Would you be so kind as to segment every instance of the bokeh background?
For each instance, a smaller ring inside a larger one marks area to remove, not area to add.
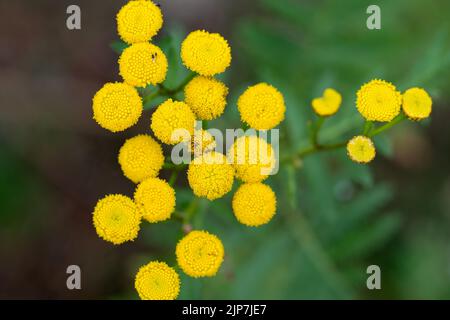
[[[226,247],[226,257],[218,277],[193,281],[183,275],[181,298],[202,299],[346,299],[446,299],[450,298],[450,125],[450,68],[449,1],[281,0],[161,0],[166,24],[157,39],[172,61],[169,80],[175,83],[181,80],[185,71],[177,59],[179,44],[189,31],[201,28],[221,33],[231,42],[233,58],[232,66],[222,77],[231,91],[225,116],[210,125],[221,128],[240,127],[235,101],[248,84],[265,81],[277,86],[287,99],[287,117],[281,128],[281,156],[308,144],[306,123],[313,118],[309,102],[330,85],[343,94],[343,105],[337,116],[327,121],[321,133],[322,142],[352,137],[361,130],[362,122],[355,109],[355,93],[361,84],[373,78],[382,78],[392,82],[402,91],[412,86],[423,86],[434,98],[432,119],[419,123],[404,122],[376,139],[377,159],[367,167],[352,163],[343,150],[308,157],[302,162],[283,164],[278,175],[269,179],[278,196],[278,213],[271,223],[256,230],[237,224],[231,210],[231,194],[215,202],[199,201],[193,225],[219,235]],[[93,94],[106,82],[118,80],[117,42],[115,14],[126,1],[2,0],[0,8],[0,298],[114,299],[118,298],[137,299],[132,283],[138,267],[152,259],[161,259],[175,265],[174,248],[181,234],[179,222],[173,221],[152,225],[144,223],[137,241],[116,247],[98,239],[91,222],[91,213],[98,198],[109,193],[133,194],[134,185],[121,174],[117,161],[118,150],[125,139],[148,130],[151,111],[146,111],[138,125],[120,134],[112,134],[102,129],[92,120],[91,101]],[[82,31],[69,31],[66,27],[66,7],[77,3],[82,9]],[[73,263],[82,268],[82,290],[69,291],[66,287],[66,267]],[[371,31],[366,28],[366,7],[377,3],[382,9],[382,30]],[[372,264],[380,265],[382,273],[382,290],[369,291],[366,287],[366,267]],[[183,208],[193,197],[183,176],[177,183],[177,206]]]

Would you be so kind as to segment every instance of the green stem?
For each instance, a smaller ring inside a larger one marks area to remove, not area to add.
[[[175,183],[177,179],[179,171],[178,170],[174,170],[171,175],[169,179],[169,185],[173,186]]]
[[[373,127],[373,122],[371,121],[365,121],[362,134],[365,136],[368,136]]]
[[[373,137],[385,131],[404,120],[407,118],[404,114],[400,114],[391,121],[386,124],[379,127],[371,131],[369,135],[368,133],[368,137]]]
[[[319,116],[319,117],[313,126],[311,134],[311,142],[313,146],[318,146],[319,144],[318,139],[318,135],[321,128],[325,120],[325,118],[321,116]]]

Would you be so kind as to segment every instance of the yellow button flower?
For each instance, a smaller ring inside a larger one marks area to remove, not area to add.
[[[165,55],[160,48],[147,42],[142,43],[136,43],[125,49],[122,53],[119,59],[119,68],[120,74],[126,83],[138,87],[145,87],[150,84],[155,85],[164,81],[167,73],[168,63]]]
[[[402,98],[400,92],[397,91],[395,86],[392,84],[383,80],[379,80],[375,79],[362,86],[357,93],[357,98],[356,102],[357,108],[360,113],[366,120],[371,121],[388,122],[395,118],[399,114],[401,105]]]
[[[163,22],[163,17],[160,8],[150,1],[144,0],[139,0],[137,1],[131,1],[122,7],[117,16],[117,23],[118,33],[122,40],[130,44],[149,41],[161,29]]]
[[[326,88],[323,93],[323,96],[312,100],[312,106],[316,114],[323,116],[329,116],[333,115],[338,111],[342,101],[342,98],[339,92],[331,88]]]
[[[157,178],[149,178],[140,183],[136,189],[134,197],[139,211],[148,222],[155,223],[169,219],[175,208],[175,204],[176,200],[175,195],[175,190],[164,180]]]
[[[421,120],[428,117],[431,113],[432,109],[432,99],[424,89],[419,88],[411,88],[406,91],[403,95],[403,105],[402,103],[403,110],[408,117],[413,120]]]
[[[236,177],[245,182],[260,182],[267,178],[275,166],[276,162],[275,153],[271,145],[263,139],[256,136],[242,136],[237,139],[229,150],[227,155],[229,162],[233,163],[236,171]]]
[[[162,149],[159,143],[154,140],[150,135],[139,135],[127,140],[121,148],[119,152],[118,160],[124,175],[135,183],[141,182],[144,179],[157,176],[164,163],[164,157]]]
[[[226,104],[226,97],[228,93],[228,88],[221,82],[215,79],[201,76],[197,76],[187,84],[184,90],[186,102],[191,108],[199,120],[211,120],[220,116],[224,111]]]
[[[199,197],[204,197],[210,200],[214,200],[223,196],[231,190],[234,179],[234,170],[232,165],[228,163],[226,158],[223,154],[213,151],[196,158],[189,164],[188,175],[188,180],[189,184],[192,189],[194,194]]]
[[[123,83],[107,83],[96,93],[93,99],[93,119],[102,127],[110,131],[115,132],[122,131],[136,124],[143,111],[143,107],[142,100],[135,88]]]
[[[224,72],[231,62],[231,50],[226,40],[219,33],[212,33],[202,30],[197,30],[189,34],[182,43],[181,48],[181,57],[184,64],[187,68],[204,76],[212,76],[216,74]]]
[[[259,226],[268,223],[276,213],[276,198],[275,194],[269,186],[261,183],[253,183],[251,184],[242,184],[233,196],[232,205],[234,214],[239,222],[248,226]]]
[[[285,104],[283,96],[277,89],[270,85],[265,83],[261,83],[250,87],[239,97],[237,105],[242,121],[246,123],[252,128],[259,130],[268,130],[273,128],[279,124],[280,122],[284,120],[285,109]]]
[[[194,134],[195,120],[195,115],[186,103],[172,100],[173,99],[168,99],[158,107],[156,111],[153,114],[151,120],[151,128],[157,138],[164,143],[173,145],[183,141],[189,141],[189,138]]]
[[[372,141],[370,138],[363,136],[356,136],[350,140],[347,145],[347,151],[350,158],[354,161],[360,163],[367,163],[373,160],[376,154],[376,150]]]
[[[97,234],[103,239],[117,245],[125,242],[134,240],[137,236],[140,228],[141,217],[134,202],[129,198],[123,195],[109,195],[98,201],[93,213],[93,221]]]
[[[210,277],[216,274],[222,263],[224,255],[224,249],[222,243],[218,237],[205,231],[192,231],[180,240],[176,247],[176,255],[178,264],[183,271],[188,275],[192,277]]]
[[[167,265],[165,262],[153,261],[141,267],[138,272],[135,279],[135,287],[139,295],[142,300],[173,300],[177,298],[180,290],[180,281],[179,276],[175,270]]]

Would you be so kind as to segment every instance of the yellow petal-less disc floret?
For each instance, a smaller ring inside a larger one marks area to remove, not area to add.
[[[202,76],[197,76],[189,82],[185,87],[184,91],[185,95],[185,101],[191,108],[199,120],[211,120],[220,116],[224,111],[226,104],[226,97],[228,93],[228,88],[221,82],[215,79]]]
[[[319,97],[312,100],[312,106],[316,114],[323,116],[329,116],[333,115],[338,111],[342,101],[342,98],[339,92],[331,88],[328,88],[324,90],[322,97]]]
[[[101,238],[114,244],[121,244],[127,241],[132,241],[137,237],[140,227],[141,217],[134,202],[129,198],[123,195],[109,195],[98,201],[93,213],[93,222],[97,233]]]
[[[284,118],[286,108],[283,96],[276,88],[266,83],[259,83],[259,84],[249,87],[238,99],[237,105],[242,121],[246,123],[252,128],[259,130],[268,130],[273,128],[279,124]]]
[[[163,221],[169,219],[175,208],[176,199],[175,196],[175,190],[164,180],[157,178],[149,178],[140,183],[137,187],[134,196],[139,212],[142,214],[143,218],[152,223]]]
[[[183,141],[189,141],[189,138],[194,134],[195,120],[195,115],[186,103],[172,100],[173,99],[168,99],[158,107],[156,111],[153,114],[151,120],[151,128],[157,138],[164,143],[173,145]]]
[[[375,158],[376,150],[373,143],[371,139],[365,136],[356,136],[350,140],[347,145],[347,152],[350,158],[354,161],[360,163],[367,163],[371,161]]]
[[[117,15],[117,23],[118,33],[122,40],[129,44],[149,41],[161,29],[163,22],[163,17],[160,8],[152,2],[147,0],[128,1],[130,2],[123,6]]]
[[[413,120],[421,120],[427,118],[430,114],[432,110],[432,99],[424,89],[415,87],[416,88],[411,88],[406,91],[403,95],[403,102],[402,104],[403,110],[408,117]]]
[[[261,183],[252,183],[250,184],[242,184],[233,196],[232,205],[234,214],[239,222],[248,226],[259,226],[268,223],[276,213],[276,198],[275,194],[269,186]]]
[[[234,169],[232,165],[228,163],[226,158],[223,154],[213,151],[212,151],[194,159],[189,165],[188,172],[188,180],[189,184],[192,189],[194,194],[199,197],[204,197],[210,200],[214,200],[223,196],[231,190],[234,179]]]
[[[392,84],[383,80],[375,79],[362,86],[357,93],[357,98],[356,102],[357,108],[360,113],[365,119],[369,121],[388,122],[395,118],[399,114],[401,105],[402,98],[401,93],[397,91],[395,86]]]
[[[139,135],[127,140],[121,148],[119,152],[118,160],[124,175],[135,183],[141,182],[144,179],[157,176],[164,163],[164,157],[161,145],[148,135]]]
[[[142,43],[136,43],[125,49],[122,53],[119,59],[119,68],[120,74],[126,83],[136,87],[145,87],[150,84],[155,85],[164,81],[167,73],[168,63],[165,55],[160,48],[147,42]]]
[[[226,40],[219,33],[212,33],[202,30],[198,30],[190,33],[181,44],[181,57],[184,64],[187,68],[204,76],[212,76],[216,74],[224,72],[231,62],[231,50]]]
[[[183,272],[192,277],[210,277],[216,274],[222,263],[224,255],[224,248],[220,239],[216,236],[205,231],[199,231],[195,230],[192,231],[179,241],[176,247],[176,255],[178,264],[183,271]]]
[[[173,268],[169,267],[165,262],[153,261],[146,265],[142,266],[137,273],[135,280],[135,287],[139,295],[142,300],[173,300],[177,298],[180,290],[180,281],[178,273]]]
[[[124,83],[107,83],[96,93],[93,99],[93,119],[102,127],[113,132],[117,132],[122,131],[136,124],[143,111],[143,107],[142,100],[136,89],[129,85]]]
[[[233,163],[236,173],[237,178],[245,182],[259,182],[267,178],[276,165],[275,153],[271,145],[261,138],[256,136],[242,136],[237,139],[229,150],[227,155],[229,162]]]

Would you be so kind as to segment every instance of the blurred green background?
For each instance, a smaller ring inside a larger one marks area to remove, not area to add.
[[[355,94],[361,84],[377,77],[391,81],[402,91],[412,86],[424,87],[434,99],[432,119],[418,123],[404,122],[376,139],[377,157],[368,167],[352,163],[343,150],[309,156],[304,162],[282,164],[279,174],[267,180],[279,197],[277,215],[268,225],[255,229],[238,224],[231,211],[231,194],[215,202],[199,201],[193,225],[197,228],[205,228],[222,239],[226,250],[225,260],[217,277],[198,280],[182,276],[181,299],[450,299],[450,144],[449,109],[450,67],[449,1],[281,0],[175,0],[160,2],[165,18],[163,30],[155,41],[162,46],[171,61],[167,84],[178,83],[186,72],[178,58],[179,45],[188,32],[199,28],[222,33],[230,41],[233,56],[232,67],[221,77],[231,89],[225,116],[212,122],[210,127],[231,128],[240,126],[235,100],[248,85],[263,81],[273,84],[285,95],[288,116],[281,126],[281,157],[308,144],[307,122],[314,118],[309,102],[329,86],[343,93],[343,105],[337,115],[325,123],[321,133],[322,142],[334,142],[359,133],[363,122],[354,108]],[[117,162],[117,152],[125,139],[148,130],[151,111],[146,111],[137,126],[120,134],[112,134],[98,127],[92,119],[90,98],[105,82],[118,80],[117,53],[109,46],[117,39],[114,15],[126,1],[19,1],[0,2],[0,298],[127,298],[136,299],[134,276],[139,266],[153,259],[159,259],[175,265],[174,248],[181,234],[180,222],[172,221],[151,225],[144,222],[137,241],[117,247],[98,239],[91,222],[91,213],[97,199],[108,193],[133,194],[134,185],[122,175]],[[82,31],[68,31],[65,25],[66,7],[77,3],[82,9]],[[82,291],[66,289],[66,267],[71,264],[80,265],[82,272]],[[371,3],[381,6],[382,30],[366,29],[366,9]],[[382,290],[368,290],[366,268],[373,264],[379,265],[382,273]],[[177,182],[177,207],[182,209],[193,200],[184,176]]]

